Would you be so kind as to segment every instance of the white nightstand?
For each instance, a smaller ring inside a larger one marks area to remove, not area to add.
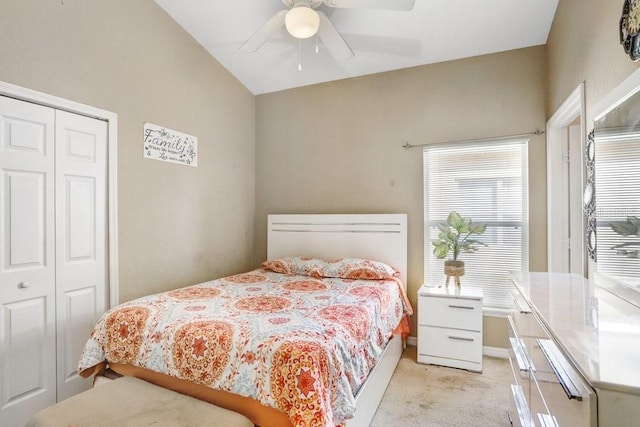
[[[418,292],[418,363],[424,363],[441,365],[481,372],[482,368],[482,323],[483,319],[482,306],[483,295],[481,290],[465,288],[447,287],[442,286],[434,287],[423,285]]]

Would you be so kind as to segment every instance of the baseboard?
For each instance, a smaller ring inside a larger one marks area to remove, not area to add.
[[[494,357],[503,358],[505,359],[509,357],[509,351],[507,348],[497,347],[483,346],[483,355],[486,356]]]
[[[417,338],[413,336],[409,336],[407,339],[407,345],[416,346],[417,346]]]

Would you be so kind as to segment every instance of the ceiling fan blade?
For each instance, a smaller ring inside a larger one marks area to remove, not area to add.
[[[239,50],[246,52],[255,52],[266,42],[273,33],[283,27],[285,23],[285,16],[288,10],[281,10],[275,15],[261,28],[240,46]]]
[[[317,11],[320,19],[320,23],[318,33],[318,35],[328,50],[334,58],[341,60],[348,59],[354,56],[354,53],[339,33],[327,16],[321,11]]]
[[[369,9],[391,10],[408,11],[413,9],[415,0],[324,0],[324,3],[328,6],[338,8],[346,8]]]

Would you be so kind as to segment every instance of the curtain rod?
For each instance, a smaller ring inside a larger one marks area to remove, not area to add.
[[[460,143],[479,142],[483,142],[496,141],[508,139],[518,138],[530,136],[538,136],[543,135],[546,131],[536,130],[534,132],[519,134],[501,136],[497,137],[483,138],[478,138],[463,140],[452,141],[433,143],[415,144],[410,144],[409,142],[405,142],[405,143],[402,147],[406,149],[421,147],[444,144],[455,144]]]

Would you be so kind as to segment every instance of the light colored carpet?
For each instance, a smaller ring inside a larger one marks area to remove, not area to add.
[[[483,361],[483,370],[481,374],[453,368],[420,364],[416,363],[416,346],[408,346],[404,352],[372,422],[371,427],[401,426],[405,427],[422,426],[459,426],[510,427],[507,412],[510,402],[510,387],[512,375],[508,360],[484,356]]]

